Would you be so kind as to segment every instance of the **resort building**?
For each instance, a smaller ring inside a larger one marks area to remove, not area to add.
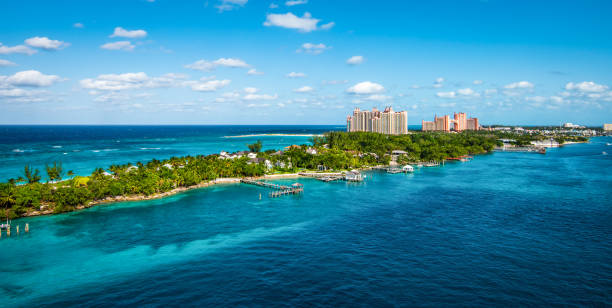
[[[434,121],[422,121],[422,131],[439,131],[450,132],[452,128],[452,130],[459,132],[466,130],[480,130],[481,128],[479,124],[478,118],[467,118],[466,113],[455,113],[452,120],[449,115],[446,115],[439,117],[437,115],[434,117]]]
[[[396,112],[389,106],[382,112],[374,108],[370,111],[357,108],[353,111],[353,115],[347,117],[347,132],[356,132],[360,131],[367,132],[374,132],[386,134],[391,134],[395,135],[408,133],[408,116],[407,111]]]
[[[612,131],[612,124],[603,124],[603,130],[606,131]]]

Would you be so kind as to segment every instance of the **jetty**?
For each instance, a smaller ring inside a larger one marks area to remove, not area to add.
[[[286,195],[293,195],[303,193],[304,189],[303,184],[297,183],[291,184],[290,186],[277,184],[258,180],[248,179],[241,179],[241,183],[272,189],[275,191],[269,192],[268,196],[272,198],[278,197]]]
[[[324,182],[340,181],[341,180],[351,182],[358,182],[363,181],[364,177],[360,172],[356,170],[340,172],[327,172],[323,173],[307,172],[303,172],[299,173],[300,176],[309,177],[317,179]]]
[[[546,154],[546,148],[542,147],[536,147],[530,146],[532,147],[497,147],[493,150],[496,152],[522,152],[531,153]]]

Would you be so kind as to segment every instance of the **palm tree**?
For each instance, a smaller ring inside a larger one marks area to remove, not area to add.
[[[39,174],[39,170],[37,169],[33,169],[31,166],[27,165],[24,168],[24,174],[29,184],[36,183],[40,181],[41,177]]]

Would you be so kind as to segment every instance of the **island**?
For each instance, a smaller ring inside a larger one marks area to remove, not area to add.
[[[427,132],[411,132],[401,135],[392,135],[368,132],[328,132],[321,136],[313,134],[310,145],[293,145],[283,149],[262,151],[262,141],[247,145],[249,150],[235,153],[222,152],[218,154],[178,157],[161,160],[154,159],[150,162],[110,166],[106,169],[97,168],[88,176],[75,176],[69,171],[65,174],[61,163],[56,162],[46,166],[47,182],[42,182],[40,171],[25,165],[23,177],[0,184],[0,204],[7,219],[31,216],[68,212],[110,202],[144,200],[168,196],[190,189],[203,187],[220,183],[237,182],[249,178],[296,176],[304,172],[322,172],[364,169],[380,166],[415,164],[426,162],[442,162],[448,159],[492,152],[509,140],[520,146],[544,138],[537,134],[521,134],[505,131],[466,131],[459,133]],[[584,141],[589,139],[566,136],[557,138],[559,142],[570,141]]]

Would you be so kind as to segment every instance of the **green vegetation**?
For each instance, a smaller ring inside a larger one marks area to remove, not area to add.
[[[258,142],[252,144],[248,144],[247,146],[251,152],[255,152],[256,153],[260,152],[262,148],[262,144],[261,140],[256,141]]]
[[[169,191],[176,188],[191,186],[219,178],[261,176],[266,173],[295,172],[302,170],[343,170],[385,164],[389,163],[392,158],[390,151],[401,150],[408,153],[395,158],[401,163],[408,162],[437,160],[469,154],[477,154],[491,151],[497,143],[497,136],[474,133],[449,134],[439,133],[415,133],[407,135],[393,136],[374,133],[360,133],[330,132],[321,137],[312,137],[313,146],[291,146],[282,151],[269,150],[261,153],[262,141],[247,146],[253,152],[257,153],[257,158],[251,159],[245,156],[231,159],[217,155],[176,157],[161,161],[155,159],[146,163],[142,163],[110,166],[107,171],[99,167],[88,177],[77,176],[62,182],[63,172],[62,164],[57,162],[46,166],[49,182],[40,183],[41,178],[39,171],[25,165],[24,172],[25,179],[11,180],[7,183],[0,183],[0,206],[5,209],[10,217],[15,218],[33,211],[50,210],[56,213],[71,211],[92,201],[102,200],[108,197],[136,195],[149,196]],[[26,182],[18,186],[17,182]],[[67,175],[73,176],[70,170]]]

